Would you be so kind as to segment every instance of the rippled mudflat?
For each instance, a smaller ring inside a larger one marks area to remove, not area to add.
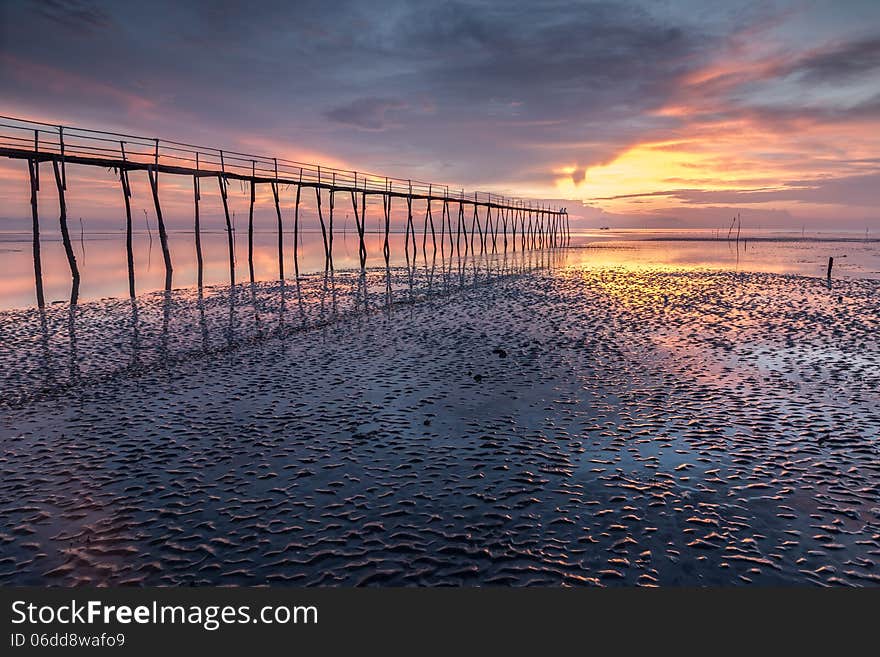
[[[880,584],[880,366],[878,280],[853,279],[833,283],[800,276],[565,265],[549,258],[540,266],[510,261],[506,276],[457,268],[435,279],[396,269],[390,288],[383,271],[362,286],[356,274],[307,283],[302,307],[294,287],[225,290],[145,298],[134,321],[130,302],[105,302],[78,308],[71,335],[67,308],[51,309],[46,331],[38,314],[3,315],[4,410],[0,414],[0,584],[591,584]]]

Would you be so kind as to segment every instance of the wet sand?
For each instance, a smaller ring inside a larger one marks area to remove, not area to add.
[[[3,382],[21,392],[0,411],[1,584],[557,585],[879,584],[880,575],[880,366],[878,281],[855,279],[833,283],[800,276],[563,265],[554,267],[512,267],[506,276],[477,276],[468,284],[414,294],[405,274],[395,273],[397,296],[392,307],[356,309],[275,334],[249,320],[229,349],[184,348],[185,357],[150,356],[149,367],[98,367],[87,380],[47,387],[31,356],[42,349],[33,316],[19,317],[18,352],[20,378]],[[129,327],[131,309],[110,301],[91,309],[96,325]],[[107,361],[131,357],[130,330],[103,345]],[[161,345],[163,306],[147,314],[155,345]],[[200,343],[199,323],[187,320],[167,334],[186,342],[185,324]],[[70,339],[54,369],[74,373]],[[222,343],[225,311],[217,310],[215,334]],[[314,314],[329,297],[315,296]]]

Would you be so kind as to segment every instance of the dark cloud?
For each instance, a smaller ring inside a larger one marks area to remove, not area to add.
[[[93,3],[82,0],[42,0],[33,6],[34,12],[69,29],[79,31],[83,30],[90,31],[111,26],[112,22],[108,13]]]
[[[369,97],[357,99],[346,104],[327,111],[326,116],[333,121],[367,130],[381,130],[386,127],[390,112],[407,108],[407,103],[394,99]]]
[[[791,68],[792,72],[807,83],[833,83],[880,71],[880,35],[873,37],[842,44],[810,54],[797,62]]]

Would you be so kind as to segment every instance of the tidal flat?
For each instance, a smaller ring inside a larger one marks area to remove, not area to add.
[[[106,299],[68,308],[0,312],[3,398],[0,412],[0,585],[732,585],[880,585],[880,281],[862,278],[827,281],[804,275],[589,263],[562,253],[443,267],[305,277],[298,286],[273,284],[147,295],[135,302]]]

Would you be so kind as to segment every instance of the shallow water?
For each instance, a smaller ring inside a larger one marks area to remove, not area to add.
[[[724,271],[759,271],[825,277],[829,255],[835,257],[834,278],[880,278],[880,240],[855,232],[783,232],[757,229],[744,232],[739,241],[726,239],[726,234],[710,230],[636,230],[580,231],[572,236],[571,246],[577,248],[567,259],[572,266],[659,267],[671,269],[710,269]],[[129,297],[124,235],[120,232],[82,233],[72,224],[74,252],[82,275],[80,297],[82,301]],[[35,304],[31,233],[0,230],[0,252],[5,266],[0,271],[0,309],[23,309]],[[133,252],[137,294],[164,290],[164,268],[159,240],[155,230],[134,232]],[[70,293],[70,273],[59,234],[46,229],[42,237],[42,265],[47,303],[68,300]],[[297,259],[294,263],[294,234],[287,232],[283,235],[283,267],[286,278],[293,278],[296,265],[302,275],[324,271],[323,237],[317,228],[304,229],[297,242]],[[193,231],[170,231],[169,247],[174,268],[173,287],[179,289],[194,287],[198,281]],[[229,281],[229,260],[226,232],[208,230],[202,232],[205,285],[227,285]],[[257,230],[254,235],[254,273],[256,281],[276,281],[279,274],[277,232]],[[359,267],[358,239],[350,221],[338,228],[332,248],[336,270],[347,270]],[[235,281],[250,281],[246,230],[235,231]],[[384,233],[375,231],[366,233],[367,266],[384,267],[383,249]],[[389,235],[391,266],[405,267],[405,233],[394,232]],[[429,260],[432,254],[431,237],[417,227],[417,260],[423,262],[423,243]],[[448,255],[452,250],[448,233],[437,257]]]
[[[248,285],[234,293],[212,288],[201,304],[191,293],[143,299],[143,347],[133,347],[132,304],[112,300],[83,307],[74,350],[63,326],[66,308],[51,308],[50,361],[44,360],[39,312],[5,313],[0,324],[21,346],[3,354],[8,388],[23,391],[0,415],[1,583],[6,584],[586,584],[765,584],[876,585],[880,580],[880,362],[878,280],[850,277],[828,284],[816,277],[590,261],[597,249],[572,249],[507,261],[449,266],[432,282],[404,268],[389,273],[371,272],[363,307],[356,276],[340,275],[337,312],[324,277],[305,281],[307,309],[281,313],[279,285],[260,285],[254,305]],[[92,368],[76,385],[46,386],[40,364],[49,362],[61,378]],[[130,367],[134,353],[149,366]]]

